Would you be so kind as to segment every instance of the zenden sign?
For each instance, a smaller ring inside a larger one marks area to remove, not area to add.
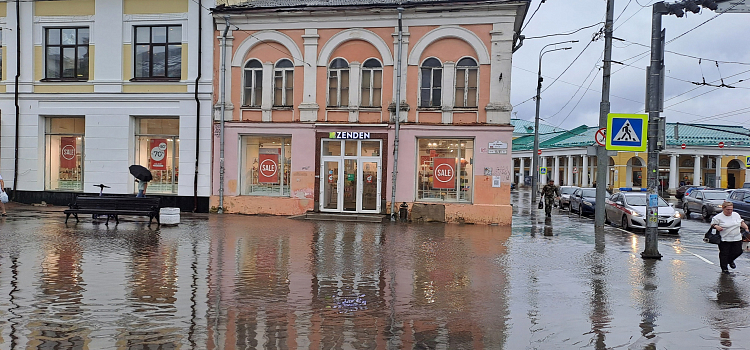
[[[329,139],[370,139],[370,132],[329,132]]]
[[[642,114],[620,114],[610,113],[608,117],[606,136],[606,150],[643,152],[647,150],[647,137],[648,115]]]

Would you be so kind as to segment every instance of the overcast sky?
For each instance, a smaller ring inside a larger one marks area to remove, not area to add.
[[[724,13],[668,44],[666,50],[681,54],[704,58],[700,64],[698,59],[666,53],[665,109],[663,114],[668,122],[703,123],[750,126],[750,13]],[[649,64],[650,50],[646,45],[650,44],[652,0],[615,0],[615,26],[614,37],[628,41],[614,40],[612,59],[635,67],[612,64],[611,113],[643,113],[645,94],[645,67]],[[591,126],[598,125],[602,83],[601,71],[604,43],[603,37],[590,45],[563,76],[542,94],[540,114],[543,123],[568,129],[584,124]],[[548,87],[582,51],[591,38],[604,25],[600,24],[572,35],[526,40],[522,48],[514,54],[511,101],[515,118],[534,120],[535,101],[523,102],[535,95],[539,53],[544,45],[566,40],[580,40],[572,45],[572,49],[545,54],[542,65],[543,89]],[[529,22],[530,16],[542,0],[533,0],[526,18],[528,25],[522,32],[528,38],[549,34],[569,32],[605,20],[606,0],[547,0]],[[698,14],[688,13],[680,19],[673,15],[663,17],[663,26],[666,30],[666,40],[669,41],[717,15],[714,11],[704,9]],[[704,77],[707,83],[721,84],[720,78],[735,89],[695,85],[689,82],[702,82]],[[740,62],[745,64],[719,63],[718,69],[714,60]],[[640,57],[628,59],[643,53]]]

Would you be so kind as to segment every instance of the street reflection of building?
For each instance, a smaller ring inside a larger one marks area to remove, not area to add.
[[[82,250],[74,234],[58,233],[43,243],[42,253],[44,254],[39,275],[38,288],[34,306],[37,310],[26,327],[31,330],[26,348],[45,349],[87,349],[91,341],[90,336],[93,325],[87,319],[83,301],[83,294],[86,286],[82,277]]]
[[[680,124],[668,123],[665,132],[667,147],[659,156],[659,183],[666,190],[672,193],[683,184],[698,184],[713,187],[730,188],[741,188],[744,182],[748,181],[746,162],[750,151],[750,130],[740,126],[697,124]],[[547,127],[546,132],[540,134],[540,166],[547,169],[547,175],[541,175],[541,183],[551,178],[559,185],[591,186],[595,180],[596,158],[592,151],[595,144],[594,136],[599,127],[581,126],[568,130]],[[608,177],[608,186],[615,188],[645,188],[647,152],[610,151]],[[531,161],[533,150],[533,123],[519,119],[511,119],[515,127],[513,146],[514,181],[519,184],[530,185]],[[719,147],[720,141],[724,147]]]

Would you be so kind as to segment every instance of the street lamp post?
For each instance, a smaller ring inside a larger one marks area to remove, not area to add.
[[[571,41],[564,41],[545,45],[540,52],[538,70],[538,80],[536,98],[536,108],[534,134],[534,148],[532,158],[532,204],[536,203],[538,187],[539,167],[539,133],[540,97],[543,79],[541,71],[543,54],[555,51],[566,50],[572,49],[570,47],[556,48],[545,51],[548,46],[556,45],[566,43],[574,43],[579,41],[573,40]]]

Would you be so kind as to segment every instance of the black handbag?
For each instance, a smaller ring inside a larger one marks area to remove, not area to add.
[[[717,232],[714,233],[714,229],[712,225],[706,233],[703,240],[707,243],[713,244],[717,244],[721,243],[721,237],[719,233]]]
[[[538,209],[544,209],[544,203],[541,199],[538,205]]]

